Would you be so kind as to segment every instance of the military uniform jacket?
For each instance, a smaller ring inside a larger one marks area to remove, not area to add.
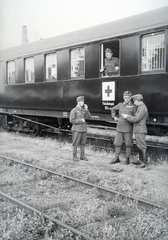
[[[76,107],[71,110],[70,115],[70,121],[73,125],[72,124],[72,129],[70,130],[80,132],[85,132],[87,131],[87,127],[86,122],[82,122],[82,119],[91,118],[91,115],[89,111],[87,111],[83,108],[81,108],[77,105]]]
[[[134,123],[133,126],[133,133],[147,133],[146,120],[147,122],[148,117],[149,117],[147,108],[145,104],[143,102],[139,107],[138,105],[137,112],[136,110],[135,116],[128,116],[127,118],[130,122]]]
[[[110,73],[113,74],[118,74],[119,70],[117,72],[115,69],[116,66],[120,67],[119,66],[119,59],[114,57],[111,58],[113,59],[107,59],[103,60],[105,61],[104,65],[105,71],[105,75],[110,75]]]
[[[111,114],[112,118],[116,117],[118,112],[119,114],[119,119],[117,125],[117,131],[122,132],[132,132],[133,130],[133,124],[127,120],[123,118],[122,114],[127,114],[132,115],[134,114],[136,110],[136,106],[131,102],[127,103],[123,102],[125,103],[120,103],[113,107],[111,111]]]

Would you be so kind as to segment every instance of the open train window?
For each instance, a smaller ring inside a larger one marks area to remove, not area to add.
[[[16,71],[15,67],[16,69],[15,65],[15,61],[11,61],[7,63],[7,79],[8,77],[7,81],[10,85],[10,83],[15,83],[16,81]]]
[[[116,41],[107,42],[102,44],[101,45],[101,54],[100,71],[100,76],[103,77],[110,77],[119,75],[120,70],[119,55],[119,42],[118,40]]]
[[[35,77],[34,62],[34,58],[32,57],[28,58],[26,58],[25,61],[25,81],[26,83],[30,83],[35,82]]]
[[[84,78],[84,62],[85,58],[84,53],[84,49],[82,46],[81,48],[77,48],[70,51],[71,68],[70,73],[71,78]]]
[[[46,81],[55,81],[57,78],[57,57],[56,53],[50,53],[52,54],[47,54],[46,57]]]
[[[154,71],[152,72],[159,71],[163,71],[165,68],[165,36],[164,32],[159,32],[161,33],[154,33],[146,35],[141,38],[141,71],[143,72]]]

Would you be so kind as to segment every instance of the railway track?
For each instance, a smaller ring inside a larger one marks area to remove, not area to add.
[[[73,233],[77,236],[82,237],[87,240],[94,240],[94,239],[80,231],[72,227],[71,226],[64,223],[62,223],[62,222],[39,210],[38,209],[31,206],[23,202],[18,200],[15,198],[8,195],[1,191],[0,192],[0,196],[14,203],[19,205],[20,206],[33,212],[36,213],[42,217],[51,221],[57,225],[58,227],[70,230]]]
[[[58,176],[62,178],[76,182],[90,188],[94,188],[96,189],[102,194],[106,196],[112,196],[112,197],[116,196],[120,196],[124,198],[129,199],[133,201],[137,202],[138,205],[141,206],[145,207],[146,209],[155,208],[164,209],[164,206],[159,205],[154,203],[137,198],[133,196],[127,195],[120,192],[111,190],[111,189],[94,184],[66,175],[46,169],[27,163],[23,162],[19,160],[0,155],[0,158],[3,160],[12,161],[26,166],[46,172],[50,174]]]
[[[23,157],[26,162],[6,156],[5,155],[0,155],[0,157],[3,161],[4,166],[10,167],[9,171],[13,169],[18,169],[19,166],[19,173],[22,172],[31,174],[36,172],[32,170],[28,170],[30,166],[30,168],[37,170],[37,172],[47,173],[47,178],[50,184],[54,182],[54,186],[60,181],[68,185],[68,189],[63,186],[60,191],[57,192],[57,188],[54,190],[58,193],[55,195],[56,199],[57,199],[62,190],[73,192],[74,188],[79,190],[81,196],[83,197],[85,194],[84,192],[89,188],[88,192],[95,193],[94,197],[101,203],[103,202],[110,205],[110,209],[113,208],[113,202],[115,207],[115,201],[121,201],[126,208],[132,206],[131,208],[136,208],[140,211],[142,206],[142,210],[149,214],[158,211],[165,211],[165,207],[160,204],[153,203],[146,201],[142,200],[129,195],[123,194],[122,192],[114,191],[108,188],[104,187],[88,182],[57,172],[35,165],[28,163],[26,159]],[[57,201],[53,200],[53,204],[41,205],[38,204],[34,206],[35,201],[39,201],[38,200],[37,194],[31,194],[29,198],[25,198],[19,195],[12,191],[12,189],[18,189],[13,184],[10,188],[4,185],[1,192],[0,191],[1,198],[5,198],[21,207],[29,210],[36,213],[43,218],[49,220],[54,223],[59,228],[67,230],[73,233],[72,234],[77,236],[76,239],[98,239],[96,238],[92,238],[92,232],[86,231],[87,227],[86,223],[84,221],[80,226],[80,222],[77,228],[73,224],[71,225],[72,222],[66,221],[54,214],[54,210],[56,213],[58,208]],[[130,220],[136,216],[134,215],[130,215],[134,212],[131,211],[131,214],[127,214],[121,217],[113,217],[113,216],[106,221],[107,226],[113,226],[119,222],[117,221],[121,221],[121,225],[133,220]],[[104,228],[104,221],[98,223],[96,219],[95,219],[87,224],[91,225],[94,229],[99,223]],[[29,188],[29,184],[31,184],[31,177],[29,182],[21,188],[23,192],[25,192],[24,188]],[[42,191],[44,195],[46,194],[44,184],[38,192]],[[50,202],[50,195],[46,195],[46,200]],[[40,183],[34,183],[33,179],[33,184],[39,186]],[[35,189],[38,189],[33,187],[33,193],[35,193]],[[81,162],[80,167],[84,166]],[[69,212],[66,213],[66,208],[64,214],[68,214]],[[9,161],[6,165],[5,161]],[[50,189],[46,190],[48,192],[50,192]],[[46,180],[41,181],[46,183]],[[22,167],[21,164],[25,166],[26,167]],[[69,165],[73,167],[73,164]],[[31,205],[26,202],[30,203],[31,200]],[[44,207],[48,205],[48,208]],[[69,229],[69,223],[71,224]],[[139,208],[137,208],[138,204]],[[51,186],[48,184],[49,187]],[[9,189],[6,191],[4,190]],[[87,201],[86,204],[87,207]]]

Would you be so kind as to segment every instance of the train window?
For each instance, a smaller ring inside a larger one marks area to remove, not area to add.
[[[15,65],[15,61],[11,61],[7,63],[7,71],[8,83],[15,83],[16,81],[16,72]]]
[[[159,71],[164,70],[165,66],[165,34],[163,33],[154,33],[152,34],[143,36],[141,40],[141,70],[142,72],[155,71]]]
[[[119,42],[118,40],[116,41],[108,42],[101,44],[101,61],[100,66],[101,64],[100,71],[100,76],[102,77],[107,76],[105,77],[115,76],[119,75],[120,66],[119,61]]]
[[[34,63],[34,58],[32,57],[28,58],[26,58],[25,61],[25,81],[26,83],[30,83],[35,82],[35,78]]]
[[[71,64],[71,78],[84,78],[84,62],[85,58],[84,53],[84,48],[82,47],[83,48],[78,48],[71,50],[70,54]]]
[[[53,54],[47,54],[46,57],[46,81],[50,81],[58,79],[57,78],[57,57],[56,53],[51,53]]]

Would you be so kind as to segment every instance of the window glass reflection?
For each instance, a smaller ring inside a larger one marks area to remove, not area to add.
[[[157,34],[153,34],[144,36],[142,39],[141,59],[142,72],[150,71],[163,70],[164,70],[165,66],[165,60],[164,62],[165,56],[165,34],[163,33],[159,33]]]
[[[84,78],[84,48],[79,48],[71,50],[71,78]]]
[[[56,53],[51,53],[53,54],[47,54],[46,57],[46,81],[56,80],[57,78],[57,62]]]

